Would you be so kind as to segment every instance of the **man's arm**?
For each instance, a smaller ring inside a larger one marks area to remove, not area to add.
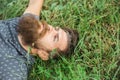
[[[42,8],[43,2],[45,0],[30,0],[27,8],[24,12],[24,14],[27,13],[31,13],[38,16],[40,15],[40,12]]]

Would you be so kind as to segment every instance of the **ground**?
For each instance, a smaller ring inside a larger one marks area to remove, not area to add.
[[[80,38],[79,42],[74,51],[74,54],[69,58],[61,57],[60,59],[56,60],[43,61],[38,58],[30,74],[29,79],[30,80],[119,80],[120,78],[120,26],[120,0],[45,0],[41,14],[40,19],[47,21],[48,23],[54,25],[52,26],[68,27],[79,30]],[[0,19],[6,19],[16,17],[22,15],[22,14],[26,7],[28,2],[28,0],[0,0]]]

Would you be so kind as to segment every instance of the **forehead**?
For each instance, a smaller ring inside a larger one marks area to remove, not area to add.
[[[66,39],[67,39],[66,43],[66,47],[64,51],[67,51],[70,45],[71,39],[71,37],[68,31],[64,30],[66,34]]]
[[[63,52],[67,50],[69,45],[69,36],[68,32],[64,31],[66,30],[61,29],[62,31],[61,35],[59,36],[61,36],[60,43],[61,46],[59,46],[59,50]]]

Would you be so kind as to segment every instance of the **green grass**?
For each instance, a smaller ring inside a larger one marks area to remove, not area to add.
[[[120,80],[120,28],[120,0],[45,0],[45,2],[41,14],[40,18],[55,26],[65,27],[66,26],[78,30],[80,35],[80,39],[78,44],[76,47],[74,55],[69,58],[67,58],[63,57],[58,60],[43,61],[38,58],[37,59],[35,65],[34,65],[29,77],[29,80]],[[6,19],[11,18],[22,15],[22,14],[26,7],[28,2],[28,0],[0,0],[0,19]]]

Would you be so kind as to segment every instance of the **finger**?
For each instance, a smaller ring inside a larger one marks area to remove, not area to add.
[[[42,50],[39,50],[38,52],[38,56],[43,60],[48,60],[49,59],[49,55],[46,51]]]

